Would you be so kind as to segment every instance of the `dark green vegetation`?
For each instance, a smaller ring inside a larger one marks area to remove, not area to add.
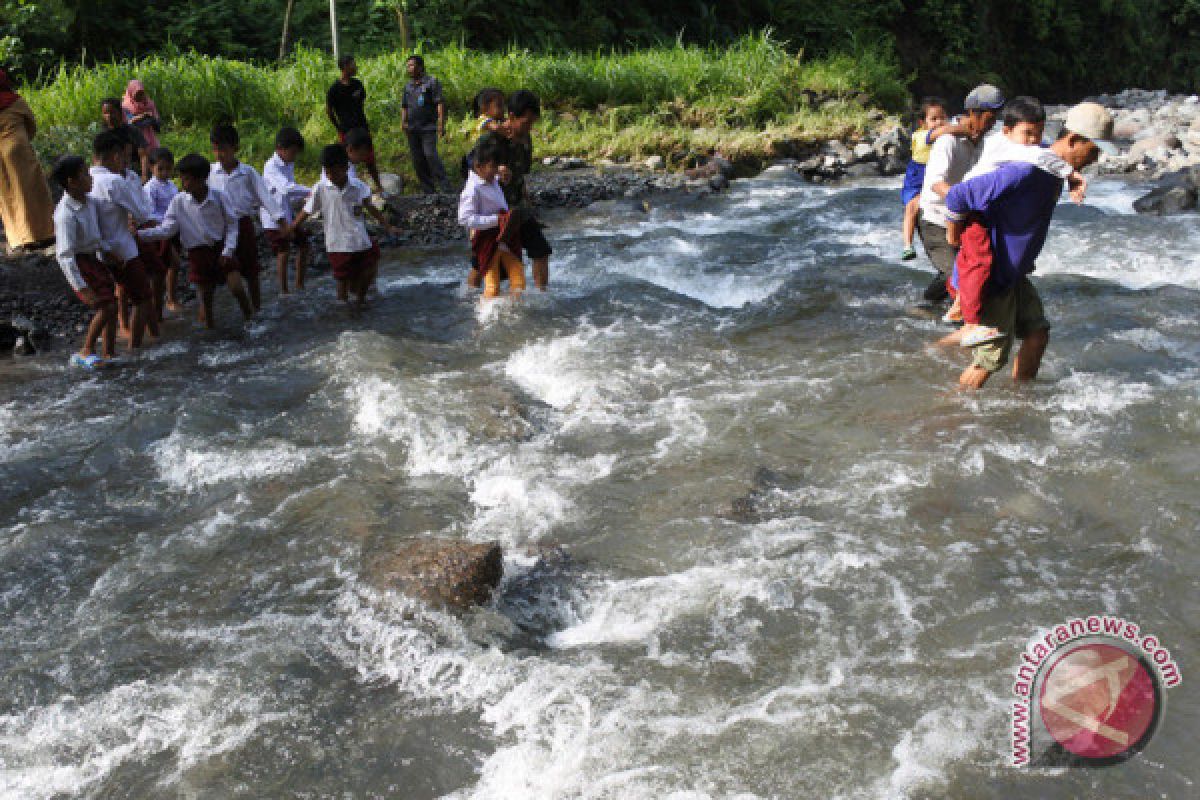
[[[739,3],[708,0],[629,0],[617,3],[594,0],[510,0],[504,3],[470,0],[342,0],[340,10],[343,47],[366,55],[400,48],[402,38],[428,48],[457,44],[473,49],[496,50],[515,45],[538,52],[646,47],[681,38],[683,42],[722,45],[769,26],[793,50],[816,56],[881,49],[894,51],[917,91],[941,90],[953,94],[984,77],[1015,91],[1031,92],[1049,100],[1134,86],[1192,91],[1200,80],[1200,0],[748,0]],[[63,60],[90,63],[143,56],[176,48],[257,61],[277,59],[288,0],[158,0],[0,0],[0,59],[21,67],[29,79]],[[293,0],[288,46],[329,47],[328,0]]]

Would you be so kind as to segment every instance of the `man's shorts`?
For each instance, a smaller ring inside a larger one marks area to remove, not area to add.
[[[112,302],[115,297],[115,288],[112,274],[108,267],[92,256],[80,254],[76,256],[76,263],[80,273],[84,280],[86,285],[96,296],[96,303],[89,306],[94,309],[104,304]],[[82,302],[81,293],[77,291],[77,295]]]
[[[337,281],[353,281],[362,277],[378,264],[381,255],[378,243],[373,243],[372,247],[368,250],[346,253],[339,253],[331,252],[327,253],[333,276]]]
[[[116,283],[124,292],[127,299],[134,305],[140,305],[151,298],[151,286],[146,273],[145,265],[139,257],[136,257],[111,270]]]
[[[953,271],[958,250],[947,242],[946,236],[947,232],[945,227],[932,223],[921,217],[918,221],[917,230],[925,250],[933,266],[941,275],[949,277]]]
[[[250,278],[258,275],[260,269],[257,242],[257,234],[252,217],[247,216],[239,219],[238,224],[238,242],[235,252],[235,257],[239,265],[239,270],[244,277]]]
[[[973,364],[989,372],[997,372],[1007,363],[1014,339],[1023,339],[1037,331],[1050,329],[1041,300],[1034,286],[1027,276],[1023,276],[1017,284],[999,295],[985,294],[979,321],[982,325],[994,327],[1009,334],[1003,339],[973,347]]]
[[[519,239],[524,252],[532,259],[548,258],[553,252],[552,248],[546,239],[543,232],[544,226],[534,218],[528,217],[522,222],[519,231]]]
[[[227,273],[234,270],[221,264],[221,251],[215,246],[193,248],[188,251],[189,271],[189,280],[192,284],[216,286],[225,283]]]
[[[293,246],[299,249],[308,245],[310,238],[309,234],[303,229],[297,229],[293,238],[289,239],[284,237],[278,229],[265,229],[264,234],[272,250],[275,255],[289,254]]]

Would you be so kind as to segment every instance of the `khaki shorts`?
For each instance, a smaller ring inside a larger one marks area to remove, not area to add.
[[[1014,339],[1023,339],[1033,333],[1050,328],[1039,295],[1028,277],[1022,277],[1016,285],[1000,295],[986,295],[983,300],[980,321],[982,325],[994,327],[1009,334],[1003,339],[973,347],[973,364],[989,372],[997,372],[1007,363]]]

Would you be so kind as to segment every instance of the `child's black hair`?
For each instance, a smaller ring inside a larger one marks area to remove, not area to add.
[[[210,173],[210,163],[204,156],[194,153],[185,156],[177,163],[176,168],[179,174],[185,176],[200,179],[207,181]]]
[[[237,130],[233,125],[227,124],[218,124],[213,127],[210,136],[210,141],[213,145],[238,147],[240,143],[240,139]]]
[[[53,165],[50,176],[53,181],[66,191],[68,179],[76,177],[83,171],[87,169],[87,163],[83,158],[73,155],[65,155],[58,158]]]
[[[100,109],[110,106],[118,109],[122,108],[120,100],[114,97],[108,97],[101,100],[100,105]]]
[[[414,62],[418,65],[423,68],[425,67],[425,62],[422,56],[418,54],[412,54],[406,59],[406,63],[410,62]]]
[[[101,132],[94,137],[93,142],[93,153],[98,156],[103,157],[115,152],[119,152],[124,153],[127,146],[127,139],[113,130],[107,130]]]
[[[283,127],[278,132],[275,139],[275,145],[276,149],[287,149],[295,147],[303,150],[305,146],[305,142],[301,133],[296,129],[292,127]]]
[[[508,113],[514,117],[521,117],[531,112],[536,117],[541,117],[541,105],[538,96],[530,90],[522,89],[513,93],[508,100]]]
[[[504,155],[501,143],[493,137],[487,137],[477,145],[472,154],[472,166],[478,166],[484,164],[497,164],[502,161]]]
[[[149,160],[152,165],[156,165],[162,162],[173,162],[174,158],[172,153],[167,147],[159,147],[151,150],[148,156]]]
[[[350,63],[355,61],[355,57],[350,54],[345,54],[340,56],[337,60],[337,67],[340,69],[344,69],[346,65]]]
[[[321,153],[321,166],[327,169],[334,167],[349,167],[349,159],[345,148],[339,144],[332,144],[324,147]]]
[[[919,119],[923,121],[931,108],[941,108],[945,111],[949,112],[949,106],[944,98],[937,96],[924,96],[919,105]]]
[[[475,96],[472,102],[472,112],[475,117],[482,113],[484,108],[497,100],[505,101],[505,95],[503,91],[497,88],[489,87],[480,90]]]
[[[373,141],[371,135],[367,129],[363,128],[355,128],[348,131],[345,136],[345,144],[347,148],[353,148],[357,149],[364,148],[373,148]]]
[[[1019,96],[1009,101],[1005,106],[1002,113],[1002,123],[1004,127],[1011,128],[1022,123],[1043,124],[1046,120],[1046,111],[1038,99],[1028,96]]]

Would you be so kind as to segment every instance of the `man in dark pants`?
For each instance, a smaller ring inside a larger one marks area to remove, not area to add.
[[[990,132],[1005,101],[1002,92],[994,86],[983,84],[973,89],[964,102],[965,118],[936,141],[931,152],[921,195],[918,231],[927,254],[937,272],[924,293],[925,302],[933,306],[945,302],[949,295],[946,284],[953,270],[958,250],[947,243],[946,196],[952,186],[960,182],[982,156],[984,136]]]
[[[436,79],[426,73],[423,58],[418,55],[412,55],[407,59],[406,67],[410,79],[404,87],[402,106],[402,126],[406,133],[415,172],[424,192],[433,193],[440,187],[443,192],[449,193],[451,189],[445,170],[437,151],[437,138],[445,136],[445,105],[440,84]]]
[[[357,67],[354,57],[346,54],[337,61],[341,76],[327,91],[326,102],[326,114],[338,132],[339,140],[342,144],[346,144],[346,136],[350,131],[360,129],[369,131],[365,110],[366,91],[364,85],[357,77]],[[377,189],[381,191],[380,179],[373,151],[363,162]]]

